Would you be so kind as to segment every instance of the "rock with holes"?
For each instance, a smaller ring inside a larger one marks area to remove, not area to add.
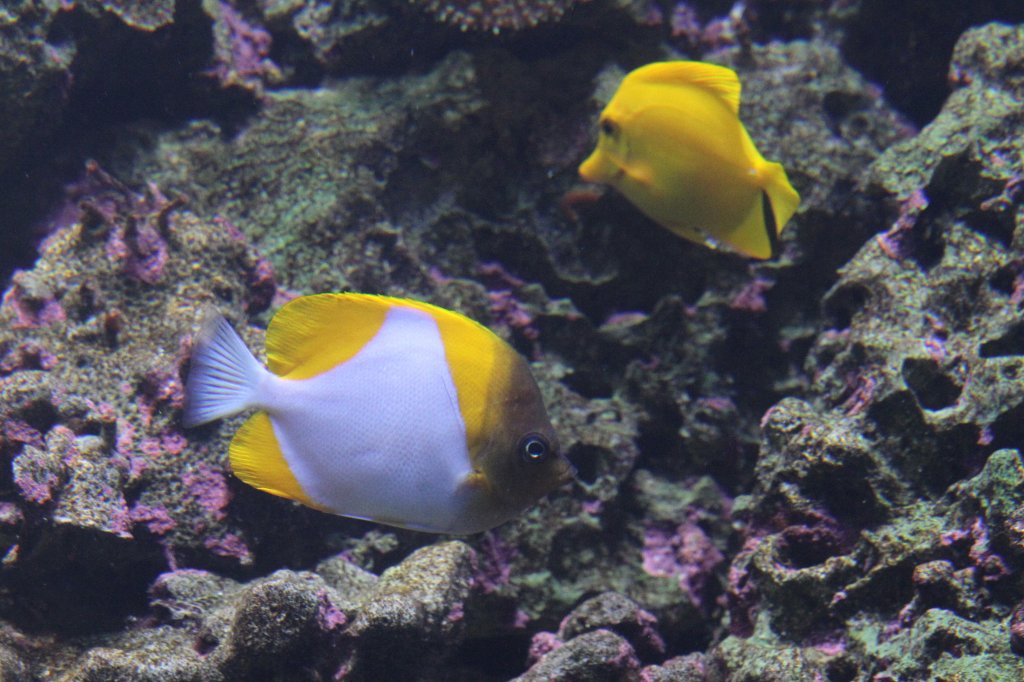
[[[48,674],[61,681],[129,679],[157,682],[212,682],[266,679],[296,680],[329,678],[338,672],[352,646],[359,647],[359,641],[343,646],[343,634],[371,592],[376,578],[338,556],[324,562],[320,573],[284,570],[242,583],[196,569],[181,569],[160,575],[150,589],[148,617],[131,630],[80,639],[68,638],[47,658],[34,661],[36,668],[21,666],[36,673],[46,663]],[[18,662],[0,649],[0,669],[5,673]]]
[[[1024,463],[1021,449],[1002,449],[991,454],[984,467],[976,476],[956,484],[951,490],[956,501],[955,510],[966,526],[970,526],[981,520],[991,529],[991,541],[998,552],[1019,559],[1024,558]]]
[[[1024,170],[1024,146],[1015,131],[1020,85],[1006,65],[1009,54],[1024,55],[1024,37],[1019,28],[993,25],[966,33],[954,54],[953,72],[962,76],[940,116],[915,138],[886,153],[871,169],[876,182],[902,203],[890,230],[873,240],[841,271],[839,280],[823,300],[828,327],[813,346],[808,360],[826,407],[866,417],[880,446],[894,453],[888,457],[915,488],[937,494],[966,473],[976,471],[988,454],[1003,446],[1018,446],[1024,436],[1024,328],[1021,317],[1024,306],[1024,231],[1019,206]],[[980,46],[1001,44],[998,53]]]
[[[901,143],[874,165],[868,183],[891,194],[897,208],[888,230],[871,240],[844,267],[822,302],[826,325],[808,352],[805,367],[814,384],[804,400],[786,399],[770,408],[762,421],[762,441],[752,493],[738,497],[731,511],[744,539],[730,566],[726,597],[733,634],[715,652],[730,679],[790,679],[803,676],[845,677],[866,666],[897,678],[984,677],[989,667],[1012,680],[1019,664],[1005,654],[1007,639],[1001,623],[1016,601],[1014,586],[1021,556],[1018,488],[1022,479],[1020,452],[1024,443],[1024,360],[1021,320],[1024,301],[1024,213],[1020,209],[1024,150],[1017,134],[1019,77],[1011,66],[1024,55],[1024,36],[1018,28],[994,25],[967,32],[956,49],[953,68],[958,88],[938,118],[913,139]],[[814,647],[788,647],[782,643],[751,655],[773,637]]]
[[[825,403],[850,415],[862,414],[876,427],[876,434],[907,463],[905,473],[915,485],[936,493],[981,464],[986,454],[1004,445],[1020,443],[1024,418],[1024,346],[1020,345],[1023,280],[1019,271],[1020,247],[1012,248],[956,219],[951,213],[922,211],[907,237],[928,236],[932,241],[920,244],[911,256],[886,245],[892,234],[874,240],[842,270],[840,279],[823,301],[834,327],[820,336],[809,358]]]

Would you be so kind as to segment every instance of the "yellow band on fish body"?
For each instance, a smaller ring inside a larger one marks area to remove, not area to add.
[[[466,324],[467,319],[442,310],[443,315],[434,315],[444,342],[450,372],[458,392],[460,409],[466,429],[467,448],[473,458],[481,452],[487,438],[498,431],[497,426],[504,418],[500,397],[506,395],[509,379],[511,361],[508,346],[490,331],[481,326]]]
[[[394,305],[400,305],[421,310],[431,315],[438,327],[444,345],[448,368],[457,391],[459,408],[466,430],[467,449],[473,457],[482,451],[488,437],[495,433],[503,418],[501,395],[506,395],[513,362],[518,358],[507,344],[486,327],[460,314],[423,302],[404,299],[387,299]]]

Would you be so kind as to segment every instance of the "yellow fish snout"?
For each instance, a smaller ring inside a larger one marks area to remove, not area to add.
[[[578,171],[581,178],[587,182],[611,184],[623,172],[622,162],[618,160],[625,156],[627,150],[622,149],[623,142],[619,127],[606,115],[602,115],[599,125],[599,137],[597,145],[593,152],[580,164]]]
[[[588,158],[581,163],[578,169],[578,172],[583,181],[597,183],[606,181],[606,176],[600,172],[600,150],[595,150]]]

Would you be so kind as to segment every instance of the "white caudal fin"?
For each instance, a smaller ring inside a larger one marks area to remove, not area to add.
[[[255,405],[257,387],[266,371],[259,363],[227,320],[218,313],[210,313],[195,340],[185,391],[186,395],[183,422],[186,427],[196,426],[216,419],[232,416]]]

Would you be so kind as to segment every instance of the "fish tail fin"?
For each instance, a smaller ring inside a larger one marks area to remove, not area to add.
[[[785,169],[780,163],[772,162],[766,162],[761,171],[764,191],[767,195],[776,228],[776,237],[796,211],[800,201],[799,195],[789,182]]]
[[[186,395],[183,422],[186,427],[196,426],[216,419],[232,416],[256,405],[256,393],[262,377],[267,373],[226,319],[218,313],[209,314],[196,338],[186,385]]]

